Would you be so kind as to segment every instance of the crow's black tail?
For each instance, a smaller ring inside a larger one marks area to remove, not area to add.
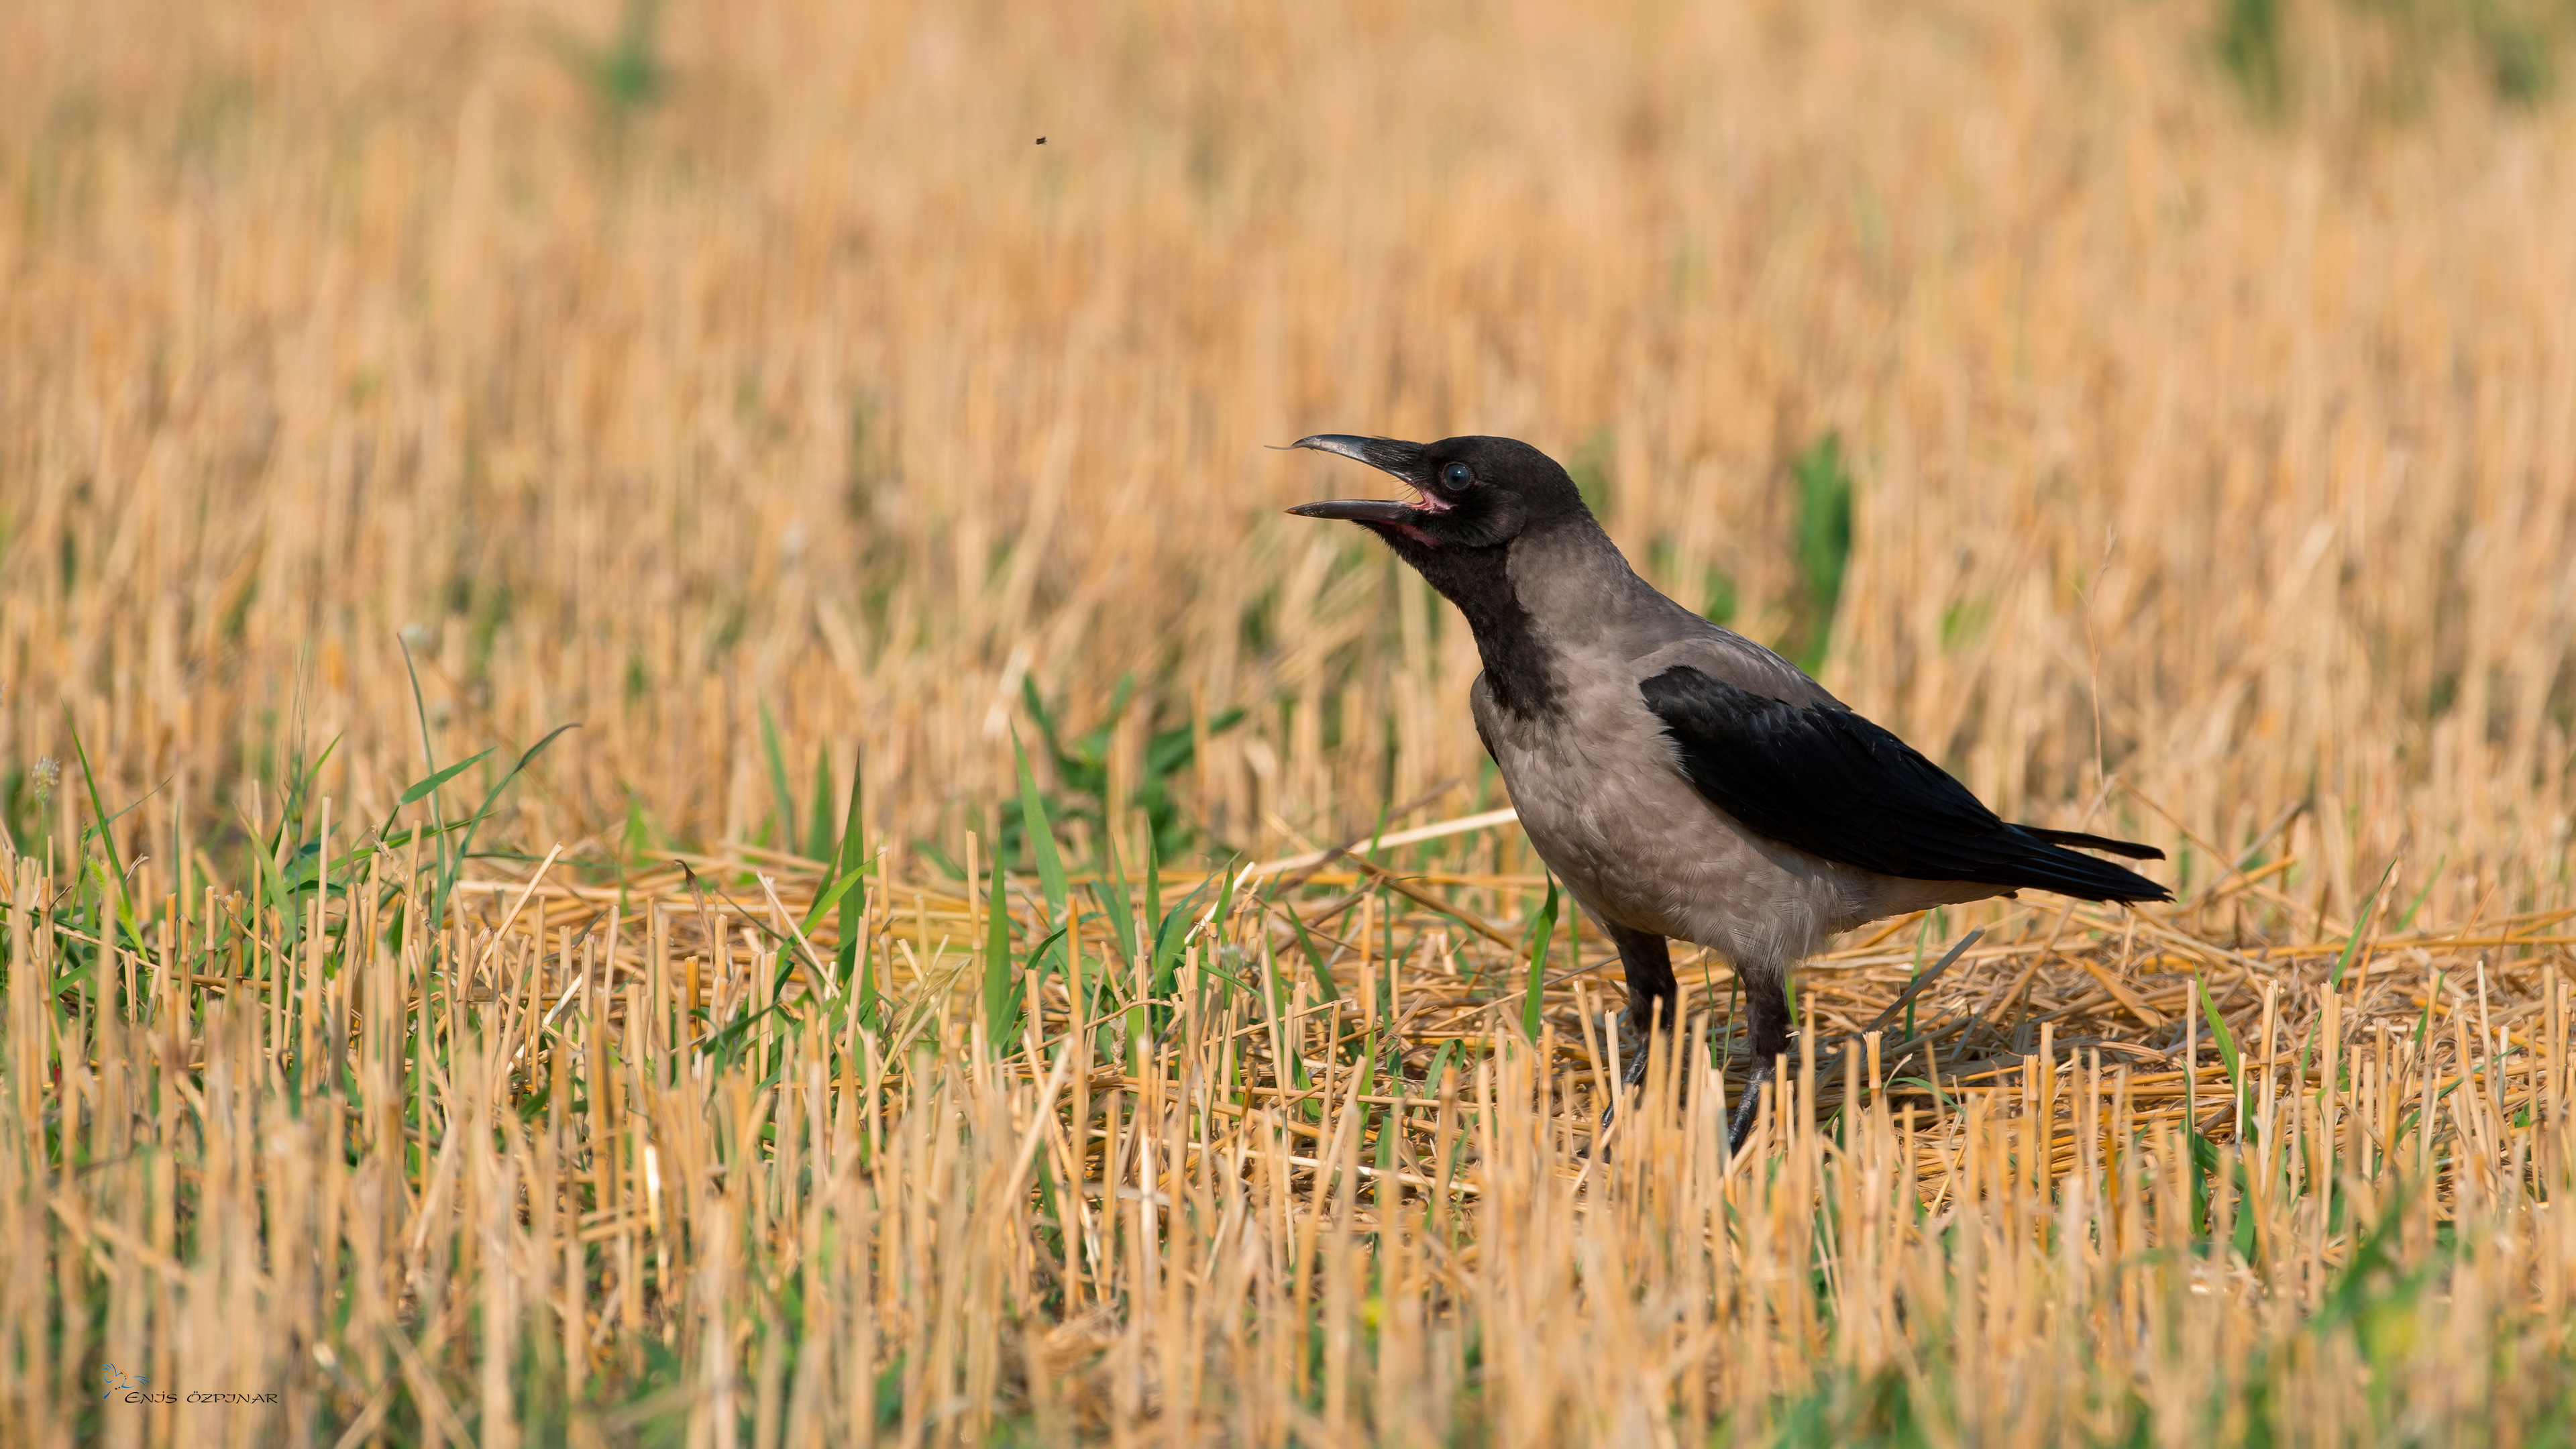
[[[2079,833],[2022,825],[2007,828],[2031,839],[2031,848],[2011,861],[2011,873],[2019,877],[2014,883],[2092,901],[2148,902],[2173,900],[2170,890],[2123,867],[2069,850],[2068,845],[2100,850],[2136,859],[2163,859],[2163,853],[2154,847]]]
[[[2015,827],[2053,845],[2100,851],[2138,860],[2160,860],[2166,858],[2161,850],[2148,845],[2075,832],[2023,824]]]

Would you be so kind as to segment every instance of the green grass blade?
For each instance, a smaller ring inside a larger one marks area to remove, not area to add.
[[[2439,995],[2444,983],[2445,972],[2438,968],[2433,974],[2425,999],[2425,1003],[2413,1041],[2413,1046],[2420,1051],[2429,1037],[2429,1030],[2435,1003],[2439,1000]]]
[[[1065,869],[1052,832],[1051,819],[1035,783],[1026,753],[1015,731],[1013,741],[1024,833],[1031,847],[1051,920],[1063,920],[1069,895]]]
[[[836,873],[823,891],[817,895],[800,927],[809,932],[836,904],[843,907],[843,924],[855,930],[857,923],[850,914],[859,904],[851,892],[864,878],[864,871],[853,870],[846,873]],[[851,943],[844,941],[845,948]]]
[[[2398,860],[2392,858],[2378,883],[2366,897],[2355,917],[2351,935],[2329,977],[2329,985],[2338,989],[2345,972],[2353,960],[2370,925],[2372,913],[2379,897],[2393,874]]]
[[[1159,874],[1159,845],[1149,830],[1146,842],[1146,864],[1142,903],[1145,918],[1144,923],[1148,940],[1159,941],[1162,917],[1161,890]]]
[[[1540,1037],[1543,1007],[1543,988],[1546,964],[1559,910],[1559,894],[1557,884],[1551,872],[1548,878],[1548,891],[1540,912],[1533,924],[1522,1025],[1528,1039],[1534,1042]]]
[[[768,842],[784,851],[795,851],[798,840],[797,817],[792,794],[789,787],[778,737],[770,711],[764,703],[760,708],[762,739],[773,791],[777,830]]]
[[[578,721],[557,726],[520,756],[511,767],[490,789],[472,817],[467,822],[463,838],[439,881],[437,891],[432,901],[429,920],[444,920],[449,897],[470,853],[474,836],[483,820],[489,818],[497,801],[510,784],[565,732],[579,727]]]
[[[111,831],[107,828],[114,818],[106,808],[75,718],[66,705],[65,719],[73,744],[87,794],[93,806],[95,826],[99,833],[111,866],[119,882],[119,893],[122,897],[123,864]]]
[[[2201,974],[2196,970],[2193,977],[2203,1018],[2209,1025],[2232,1085],[2242,1094],[2243,1084],[2239,1052],[2227,1024],[2215,1006]]]
[[[1102,849],[1107,870],[1090,888],[1101,905],[1110,927],[1111,937],[1120,952],[1122,961],[1132,964],[1136,957],[1136,927],[1133,902],[1125,882],[1114,836],[1105,829],[1102,836]]]
[[[1176,989],[1177,969],[1186,945],[1194,902],[1206,891],[1209,882],[1203,881],[1176,908],[1163,916],[1152,945],[1150,966],[1151,994],[1158,999],[1168,999]]]
[[[1022,958],[1022,964],[1032,966],[1042,957],[1048,954],[1057,943],[1066,939],[1071,929],[1070,925],[1060,925],[1049,931],[1047,935],[1034,943]]]
[[[1853,483],[1844,461],[1839,432],[1828,431],[1792,464],[1797,504],[1794,560],[1802,584],[1795,656],[1810,672],[1821,666],[1830,644],[1830,634],[1852,546],[1853,520]]]
[[[434,778],[439,774],[429,725],[426,718],[425,701],[418,679],[408,640],[398,637],[397,642],[402,650],[413,697],[417,722],[423,744],[425,767]],[[436,852],[432,863],[434,878],[444,877],[447,845],[443,829],[436,842]],[[427,797],[431,806],[433,824],[444,826],[443,811],[434,789]]]
[[[996,1055],[1007,1056],[1015,1049],[1019,987],[1011,948],[1011,924],[1006,893],[1006,873],[997,862],[991,872],[984,970],[983,999],[987,1023],[988,1046]]]
[[[1287,913],[1297,940],[1312,969],[1320,998],[1328,1003],[1339,1000],[1339,992],[1330,974],[1327,959],[1313,941],[1302,919],[1291,906]]]
[[[827,749],[818,745],[813,791],[806,819],[807,832],[803,853],[811,860],[829,862],[834,859],[834,838],[830,829],[832,797],[831,769]]]
[[[2433,871],[2406,910],[2391,929],[2391,934],[2402,937],[2413,925],[2419,913],[2437,884],[2447,864],[2447,853],[2438,858]]]
[[[841,897],[836,972],[846,986],[850,982],[855,968],[857,978],[853,1001],[863,1027],[878,1029],[879,1008],[872,959],[863,959],[866,903],[863,895],[849,895],[849,885],[863,878],[867,864],[863,816],[863,757],[854,756],[845,823],[836,859]]]
[[[1065,753],[1061,744],[1057,724],[1038,692],[1033,675],[1023,674],[1021,680],[1023,702],[1038,730],[1051,758],[1061,759]]]
[[[1266,989],[1258,994],[1265,1008],[1275,1056],[1281,1062],[1294,1085],[1301,1091],[1311,1086],[1311,1078],[1299,1053],[1289,1049],[1286,1024],[1288,994],[1275,957],[1271,956],[1265,973]]]
[[[1221,932],[1231,913],[1234,894],[1240,879],[1233,859],[1229,859],[1223,871],[1221,888],[1216,908],[1211,917],[1212,928]]]
[[[406,789],[399,798],[399,803],[406,806],[416,803],[431,794],[456,776],[491,754],[493,750],[487,749],[432,774],[416,782]]]

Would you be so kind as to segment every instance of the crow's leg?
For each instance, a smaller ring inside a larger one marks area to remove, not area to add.
[[[1783,963],[1737,962],[1750,1016],[1750,1070],[1729,1125],[1729,1155],[1742,1148],[1759,1116],[1762,1085],[1774,1075],[1775,1061],[1789,1049],[1791,1018],[1786,992],[1787,972]]]
[[[1661,934],[1627,929],[1594,910],[1593,917],[1607,927],[1621,955],[1630,999],[1620,1022],[1621,1087],[1634,1087],[1644,1082],[1653,1034],[1658,1025],[1670,1032],[1679,1005],[1678,992],[1670,965],[1667,941]],[[1599,1132],[1606,1134],[1615,1118],[1616,1102],[1604,1103]]]
[[[1679,994],[1671,968],[1667,939],[1658,933],[1636,931],[1596,915],[1607,927],[1622,957],[1628,989],[1628,1004],[1621,1020],[1621,1086],[1634,1087],[1644,1083],[1653,1033],[1658,1029],[1674,1032],[1678,1018]]]

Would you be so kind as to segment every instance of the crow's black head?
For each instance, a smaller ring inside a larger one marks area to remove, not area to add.
[[[1415,491],[1415,501],[1337,500],[1302,505],[1288,511],[1299,516],[1354,521],[1379,534],[1411,561],[1420,566],[1455,551],[1497,549],[1532,528],[1565,519],[1589,517],[1576,485],[1558,464],[1530,445],[1508,438],[1463,435],[1427,444],[1350,435],[1315,435],[1293,444],[1349,457],[1389,473]]]

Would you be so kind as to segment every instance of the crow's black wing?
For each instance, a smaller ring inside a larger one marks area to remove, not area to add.
[[[1829,704],[1800,705],[1741,688],[1685,664],[1643,680],[1640,692],[1678,747],[1681,766],[1701,794],[1751,830],[1820,856],[1895,877],[2039,888],[2090,900],[2165,900],[2170,892],[2132,871],[2057,846],[2036,832],[2003,821],[1954,779],[1888,731],[1847,709]],[[2097,847],[2158,858],[2153,848],[2100,840]],[[2095,837],[2066,837],[2094,845]]]

